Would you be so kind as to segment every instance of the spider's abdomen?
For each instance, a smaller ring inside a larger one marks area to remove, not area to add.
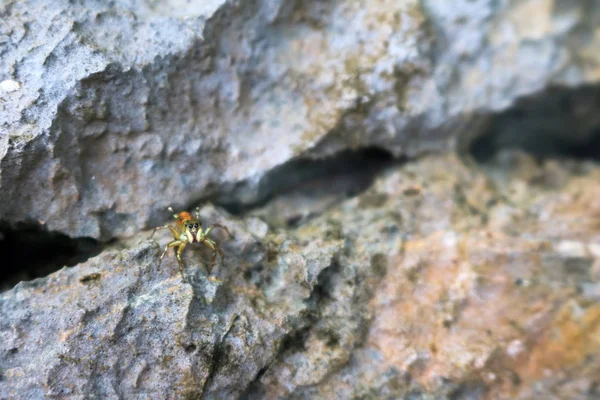
[[[184,224],[187,221],[192,219],[193,218],[191,214],[188,212],[187,212],[183,211],[185,212],[180,212],[177,216],[177,221],[176,223],[179,228],[181,228]]]

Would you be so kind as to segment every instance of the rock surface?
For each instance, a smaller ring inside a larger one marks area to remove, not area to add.
[[[599,395],[600,357],[600,309],[598,283],[600,276],[600,167],[591,163],[546,161],[541,163],[518,153],[501,154],[487,173],[467,168],[453,156],[432,156],[386,171],[370,189],[290,228],[280,230],[272,209],[286,215],[281,205],[273,201],[239,221],[210,206],[203,209],[203,220],[225,223],[236,238],[215,235],[225,248],[225,264],[214,272],[223,282],[207,281],[202,265],[208,254],[191,248],[184,253],[191,284],[182,283],[171,253],[158,268],[159,244],[145,237],[126,250],[110,250],[80,265],[16,287],[0,296],[0,398],[31,397],[83,398],[92,395],[104,398],[283,398],[528,399],[532,398],[585,399]]]
[[[273,0],[235,1],[117,1],[100,3],[93,1],[7,0],[0,7],[0,222],[43,221],[48,229],[75,237],[110,238],[131,236],[161,220],[166,205],[188,206],[218,192],[231,192],[237,202],[251,202],[265,195],[257,185],[266,172],[298,157],[324,157],[348,148],[379,146],[398,156],[448,149],[459,131],[468,136],[480,134],[480,119],[511,106],[521,96],[540,93],[552,86],[574,87],[599,83],[597,26],[600,18],[600,5],[593,1],[524,0],[510,1],[391,0],[310,2]]]
[[[247,232],[245,223],[228,221],[236,237],[235,244],[225,245],[227,269],[224,283],[208,281],[198,268],[201,263],[192,257],[187,269],[189,283],[182,283],[173,258],[167,258],[160,268],[158,261],[161,249],[156,242],[145,240],[128,250],[107,252],[76,268],[64,269],[46,278],[20,284],[0,298],[0,309],[4,318],[0,325],[1,382],[0,398],[41,398],[46,397],[71,398],[95,396],[105,398],[196,398],[201,395],[211,398],[230,398],[238,396],[263,367],[268,365],[290,335],[307,325],[316,300],[315,289],[344,245],[340,240],[315,240],[305,247],[286,239],[274,249],[276,256],[259,240]]]

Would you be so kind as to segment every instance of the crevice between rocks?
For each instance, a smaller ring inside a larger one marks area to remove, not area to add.
[[[256,186],[248,182],[243,182],[224,189],[210,199],[215,204],[222,207],[232,214],[241,216],[256,208],[263,206],[275,197],[295,193],[301,193],[305,195],[320,196],[331,194],[338,194],[343,197],[350,197],[358,194],[367,189],[382,171],[404,161],[394,158],[392,154],[386,150],[375,146],[354,150],[346,150],[325,158],[317,159],[299,157],[275,168],[264,176]]]
[[[289,194],[300,193],[315,198],[334,195],[342,199],[356,195],[367,189],[383,170],[399,163],[388,151],[374,147],[344,151],[333,156],[317,160],[313,160],[301,158],[295,159],[276,168],[261,179],[258,185],[251,186],[247,181],[225,189],[203,202],[209,201],[235,215],[241,217],[250,211],[266,204],[275,197]],[[49,275],[65,266],[73,266],[99,254],[102,250],[115,242],[105,243],[89,238],[71,238],[63,234],[46,230],[42,225],[31,222],[19,224],[15,226],[0,222],[0,258],[5,266],[0,269],[0,292],[11,288],[20,281],[33,279]],[[298,225],[301,220],[292,220],[289,225]]]
[[[508,110],[496,114],[473,116],[481,122],[474,132],[459,138],[460,150],[480,164],[485,164],[506,148],[520,150],[540,158],[566,158],[584,160],[600,161],[600,85],[590,85],[577,88],[551,87],[533,95],[521,98]],[[374,180],[387,169],[401,165],[408,160],[394,158],[390,152],[378,147],[368,147],[356,150],[347,150],[322,159],[296,158],[274,169],[263,177],[257,185],[243,182],[224,188],[207,200],[235,215],[240,217],[282,196],[302,195],[307,198],[332,197],[339,201],[359,194],[370,187]],[[47,231],[42,225],[34,223],[23,223],[12,226],[0,221],[0,257],[3,266],[0,270],[0,292],[9,289],[22,280],[29,280],[45,276],[65,266],[74,266],[100,253],[108,245],[90,238],[71,238],[63,234]],[[301,215],[297,219],[291,218],[286,226],[296,226],[307,219]]]
[[[13,226],[0,222],[0,260],[2,260],[0,270],[0,292],[10,289],[19,282],[46,276],[58,270],[64,266],[73,266],[86,260],[100,253],[105,245],[91,238],[71,238],[66,235],[45,230],[42,225],[31,223],[24,223]]]
[[[531,154],[540,159],[552,158],[600,161],[600,85],[590,85],[577,88],[551,87],[534,95],[521,98],[509,109],[503,112],[485,117],[481,128],[475,133],[474,138],[464,146],[476,161],[483,164],[491,160],[501,151],[506,149],[522,151]]]

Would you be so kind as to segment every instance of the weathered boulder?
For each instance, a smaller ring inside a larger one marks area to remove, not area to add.
[[[298,157],[324,157],[348,148],[379,146],[398,156],[448,149],[459,132],[467,136],[480,134],[481,119],[511,106],[518,97],[539,93],[555,85],[571,87],[599,82],[597,27],[600,6],[594,1],[571,2],[546,0],[495,1],[391,0],[310,2],[273,0],[235,1],[150,2],[121,0],[102,3],[90,1],[8,0],[0,6],[0,222],[44,221],[48,230],[105,240],[115,237],[129,237],[161,220],[166,205],[186,206],[221,191],[231,192],[237,202],[252,202],[274,188],[256,189],[265,172]]]
[[[216,237],[225,249],[225,263],[214,272],[223,282],[209,282],[202,267],[209,255],[190,246],[184,255],[191,284],[181,282],[172,253],[158,266],[161,246],[145,237],[128,249],[108,251],[80,265],[16,287],[0,295],[0,398],[55,396],[59,398],[324,398],[395,398],[420,399],[491,398],[545,398],[582,399],[597,396],[600,359],[600,314],[598,282],[600,271],[600,168],[592,163],[542,162],[514,153],[501,155],[487,174],[465,167],[453,156],[428,157],[387,171],[365,193],[337,204],[291,229],[268,228],[282,223],[277,216],[299,212],[293,200],[286,212],[281,203],[271,202],[239,221],[210,206],[202,210],[204,221],[228,224],[235,238]],[[167,234],[158,239],[161,245],[167,242]]]

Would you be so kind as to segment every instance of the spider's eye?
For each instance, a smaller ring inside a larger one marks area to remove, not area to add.
[[[194,228],[198,228],[198,224],[194,224]]]
[[[193,228],[193,225],[191,224],[187,227],[191,229]]]

